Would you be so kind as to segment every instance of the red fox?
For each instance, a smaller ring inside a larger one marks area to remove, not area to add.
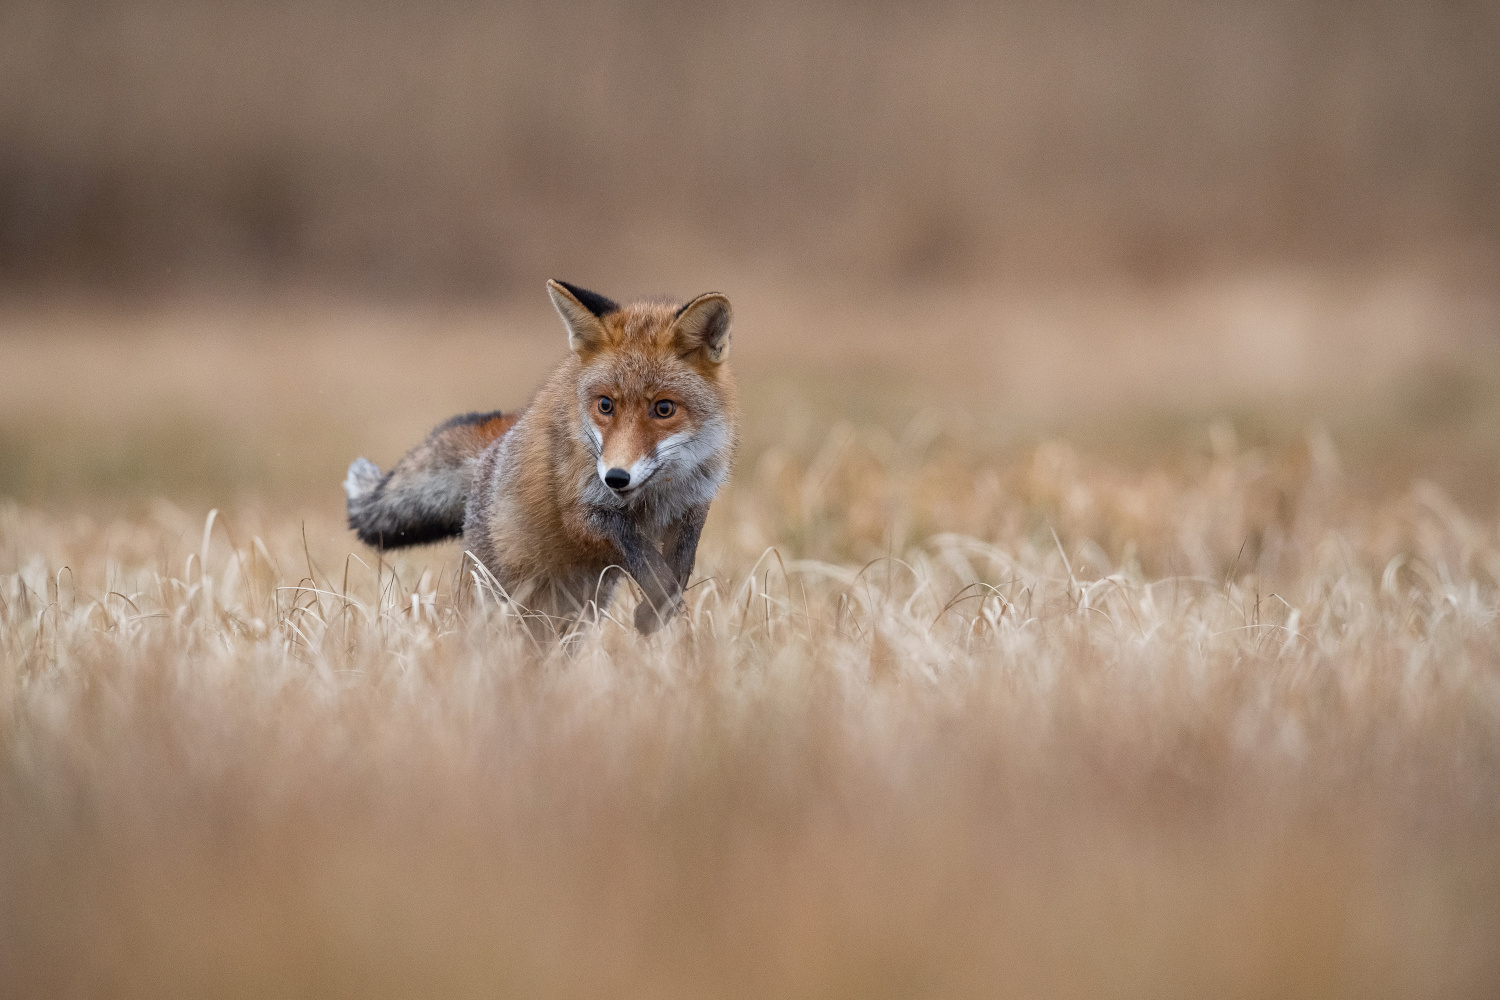
[[[365,543],[390,549],[459,535],[509,598],[541,625],[561,635],[605,608],[622,569],[634,578],[644,593],[633,623],[645,635],[662,626],[679,610],[709,505],[728,476],[737,438],[737,395],[726,358],[733,314],[724,295],[710,292],[683,304],[650,301],[623,305],[572,284],[549,280],[549,294],[566,327],[570,351],[523,412],[460,415],[440,425],[385,474],[363,457],[351,464],[345,483],[349,524]]]

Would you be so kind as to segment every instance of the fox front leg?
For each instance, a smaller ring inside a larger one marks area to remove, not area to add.
[[[613,541],[623,557],[625,568],[641,587],[645,598],[636,609],[634,625],[643,634],[650,634],[669,621],[680,605],[682,589],[673,568],[663,556],[645,537],[631,520],[615,511],[598,514],[595,520],[597,528]]]
[[[709,507],[704,505],[687,512],[668,532],[663,549],[663,554],[675,575],[679,588],[685,589],[695,564],[696,552]]]
[[[691,510],[669,528],[663,541],[662,556],[671,572],[676,586],[674,602],[666,614],[660,614],[645,601],[637,607],[635,620],[636,628],[644,634],[650,634],[662,625],[681,609],[683,595],[694,566],[697,549],[708,508],[705,506]]]

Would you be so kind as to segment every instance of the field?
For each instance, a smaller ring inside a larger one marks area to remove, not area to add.
[[[0,974],[14,996],[1217,996],[1492,996],[1500,985],[1500,414],[1494,298],[1417,273],[1352,280],[1281,274],[1161,288],[938,294],[839,307],[744,282],[734,352],[749,403],[742,460],[708,525],[686,619],[649,641],[609,621],[567,653],[535,647],[507,608],[478,595],[457,543],[377,559],[342,528],[337,482],[355,453],[387,463],[447,412],[518,402],[563,348],[555,319],[530,299],[467,309],[376,308],[329,301],[191,302],[129,310],[42,301],[6,307],[0,392],[0,818]]]

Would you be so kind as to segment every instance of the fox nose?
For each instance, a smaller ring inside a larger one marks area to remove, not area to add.
[[[628,486],[630,481],[630,475],[628,471],[620,468],[612,468],[607,470],[603,478],[606,485],[613,489],[617,490],[622,489]]]

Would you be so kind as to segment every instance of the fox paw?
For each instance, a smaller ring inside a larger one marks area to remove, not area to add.
[[[351,464],[343,485],[349,500],[356,500],[372,492],[379,484],[383,475],[375,464],[360,456]]]
[[[643,599],[637,606],[634,613],[634,626],[641,635],[650,635],[671,621],[682,610],[683,602],[680,594],[659,613],[648,600]]]

